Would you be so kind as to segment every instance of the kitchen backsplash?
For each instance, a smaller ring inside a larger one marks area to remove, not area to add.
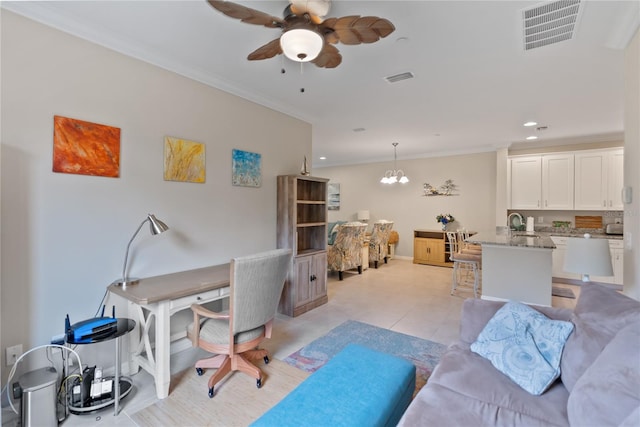
[[[553,228],[554,222],[569,222],[571,229],[576,228],[576,216],[590,216],[588,217],[598,216],[602,216],[602,230],[608,224],[623,223],[624,219],[624,212],[620,211],[566,211],[534,210],[530,211],[522,210],[508,210],[508,214],[515,212],[520,213],[526,221],[527,217],[532,216],[534,219],[535,229],[542,231],[547,228]],[[507,219],[505,216],[505,226]]]

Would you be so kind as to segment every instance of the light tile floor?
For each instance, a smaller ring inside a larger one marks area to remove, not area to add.
[[[265,341],[264,346],[274,358],[282,359],[347,320],[355,320],[445,344],[457,339],[460,320],[460,312],[463,300],[474,296],[471,288],[459,288],[454,296],[450,295],[452,269],[414,264],[410,261],[396,258],[376,269],[370,267],[360,275],[348,272],[344,274],[344,281],[338,281],[337,273],[330,273],[328,283],[329,303],[295,318],[279,315],[276,320],[272,339]],[[135,388],[121,404],[122,409],[120,415],[114,416],[112,406],[93,414],[71,415],[64,421],[64,426],[104,425],[135,426],[130,415],[158,401],[156,397],[152,376],[143,371],[133,376]],[[171,372],[176,373],[193,365],[197,359],[207,357],[207,353],[194,348],[171,355]],[[552,306],[572,308],[577,300],[553,297]],[[3,408],[3,426],[18,426],[17,417]],[[572,289],[577,297],[580,287],[558,284]]]

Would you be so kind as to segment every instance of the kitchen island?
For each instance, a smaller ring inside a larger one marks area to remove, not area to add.
[[[481,232],[467,239],[471,243],[482,245],[482,299],[504,301],[513,300],[525,303],[546,306],[551,306],[552,296],[552,252],[556,245],[548,236],[488,232]]]

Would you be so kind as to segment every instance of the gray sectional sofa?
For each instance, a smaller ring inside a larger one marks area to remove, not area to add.
[[[427,385],[420,390],[401,419],[400,426],[541,426],[640,426],[640,303],[609,288],[593,284],[583,286],[574,311],[556,308],[534,307],[551,319],[571,321],[575,327],[565,344],[560,364],[560,377],[541,395],[535,396],[527,392],[498,370],[486,359],[471,351],[470,346],[478,337],[485,325],[505,303],[471,299],[464,302],[460,332],[460,340],[450,346],[431,376]]]

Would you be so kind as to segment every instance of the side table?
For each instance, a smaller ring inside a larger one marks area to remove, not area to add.
[[[119,403],[121,398],[129,394],[132,388],[132,384],[130,380],[121,377],[120,373],[121,365],[120,356],[121,358],[120,343],[121,337],[132,331],[135,327],[136,323],[134,320],[125,318],[118,318],[116,330],[109,335],[79,340],[75,340],[71,337],[67,336],[65,340],[67,345],[79,345],[94,344],[115,339],[115,371],[112,398],[99,399],[93,402],[88,406],[75,406],[71,403],[68,403],[69,411],[78,414],[90,412],[109,406],[114,403],[114,416],[119,415]]]

